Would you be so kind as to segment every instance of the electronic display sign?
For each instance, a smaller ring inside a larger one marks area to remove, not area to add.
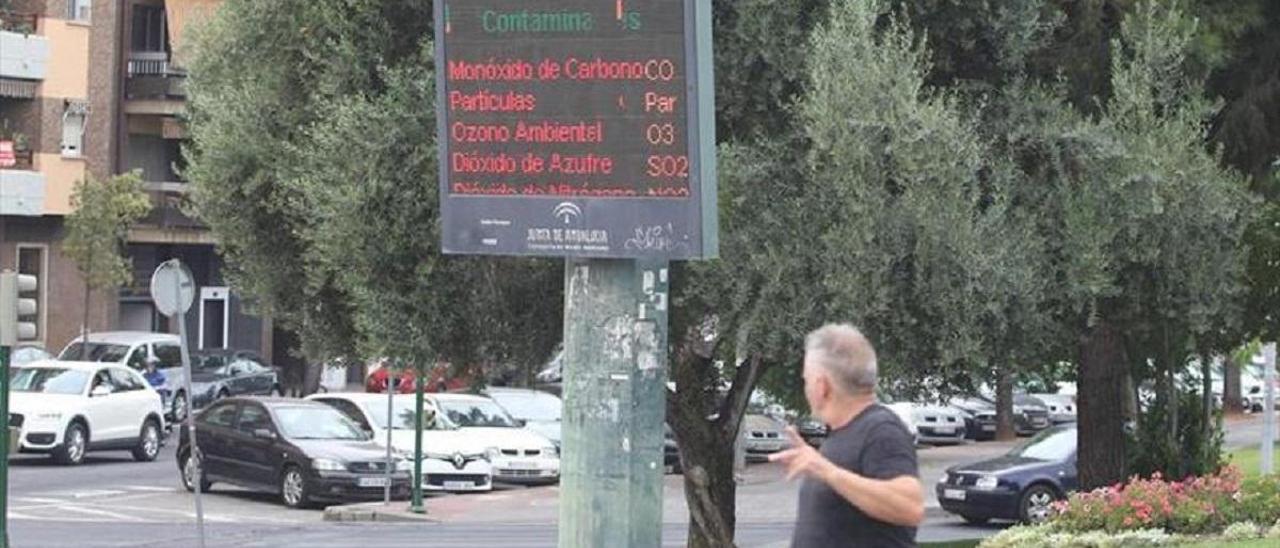
[[[435,18],[440,195],[444,253],[465,254],[690,259],[715,257],[717,250],[714,117],[709,0],[445,0],[436,2]]]

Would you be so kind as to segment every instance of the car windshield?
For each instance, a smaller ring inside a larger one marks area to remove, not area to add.
[[[11,391],[53,394],[81,394],[89,377],[88,372],[59,368],[16,368],[11,370],[10,379]]]
[[[31,347],[20,347],[13,350],[11,357],[11,365],[20,365],[46,359],[52,359],[53,356],[41,348]]]
[[[1077,449],[1077,428],[1062,428],[1045,430],[1021,446],[1010,451],[1009,456],[1051,461],[1058,461],[1066,459]]]
[[[487,400],[476,401],[440,402],[448,419],[453,423],[461,427],[516,427],[514,420],[495,402]]]
[[[286,438],[301,440],[311,439],[332,440],[363,440],[367,437],[356,425],[336,410],[328,407],[308,406],[283,406],[274,408],[274,413],[279,423],[280,430]]]
[[[87,345],[87,358],[84,354],[85,343],[77,342],[70,345],[60,354],[58,359],[72,361],[115,362],[123,361],[129,350],[128,346],[118,344],[102,343],[97,343],[90,341]]]
[[[196,355],[191,357],[192,367],[203,370],[214,370],[226,365],[226,356],[222,355],[214,354],[212,355]]]
[[[391,417],[395,418],[391,422],[391,429],[402,430],[413,430],[415,426],[415,411],[416,403],[412,397],[407,398],[393,398]],[[363,403],[366,414],[372,418],[377,428],[382,429],[388,429],[388,414],[385,400]],[[457,428],[446,419],[438,420],[431,406],[424,404],[424,430],[445,430]]]
[[[560,399],[550,394],[513,392],[509,393],[498,392],[489,395],[496,401],[512,416],[528,421],[543,422],[557,422],[561,420],[562,404]]]

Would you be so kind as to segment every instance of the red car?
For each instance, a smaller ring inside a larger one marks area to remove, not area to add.
[[[426,392],[444,392],[463,389],[469,386],[469,382],[466,377],[448,377],[449,366],[445,364],[440,364],[433,368],[424,386]],[[387,392],[388,367],[378,367],[367,376],[365,384],[367,392],[383,393]],[[407,368],[401,371],[397,372],[394,387],[395,391],[399,393],[410,394],[414,392],[416,384],[416,370],[412,368]]]

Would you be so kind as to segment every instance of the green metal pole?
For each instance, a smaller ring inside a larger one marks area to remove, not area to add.
[[[560,515],[558,544],[560,548],[591,548],[605,546],[660,547],[662,522],[663,430],[665,407],[667,308],[667,263],[643,263],[635,260],[571,259],[566,261],[565,306],[564,409],[562,435]]]
[[[412,492],[411,512],[421,514],[426,512],[423,503],[422,483],[423,479],[422,473],[424,412],[424,380],[425,372],[423,367],[419,366],[416,377],[415,430],[414,470]]]
[[[8,483],[8,464],[10,444],[9,410],[10,346],[0,346],[0,415],[6,419],[6,426],[0,430],[0,548],[7,548],[9,544],[7,521]]]

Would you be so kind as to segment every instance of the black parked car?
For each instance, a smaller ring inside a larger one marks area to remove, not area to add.
[[[185,424],[180,431],[177,462],[184,487],[193,491],[195,478],[199,475],[201,489],[206,491],[213,482],[223,482],[281,494],[282,502],[291,507],[305,507],[318,500],[379,499],[387,484],[386,451],[338,411],[322,403],[293,399],[233,397],[216,402],[196,418],[197,440],[203,459],[203,470],[199,470],[198,459],[191,459],[190,437]],[[392,463],[391,486],[394,497],[407,498],[410,487],[412,465],[407,461],[399,459]]]
[[[799,419],[796,423],[796,428],[801,437],[810,445],[819,448],[829,433],[829,427],[815,417],[809,416]]]
[[[232,396],[247,395],[283,395],[279,381],[280,375],[278,369],[263,364],[256,353],[248,351],[224,350],[203,350],[191,354],[193,407],[201,408],[218,399]]]
[[[997,427],[996,412],[995,406],[984,400],[977,398],[963,398],[957,397],[950,400],[950,405],[964,412],[965,420],[966,438],[977,441],[995,439]]]
[[[935,487],[938,499],[943,509],[957,515],[971,523],[983,523],[991,519],[1008,519],[1031,523],[1041,522],[1050,516],[1051,504],[1078,488],[1076,467],[1077,433],[1075,425],[1062,425],[1045,430],[1004,456],[989,460],[951,467]]]

